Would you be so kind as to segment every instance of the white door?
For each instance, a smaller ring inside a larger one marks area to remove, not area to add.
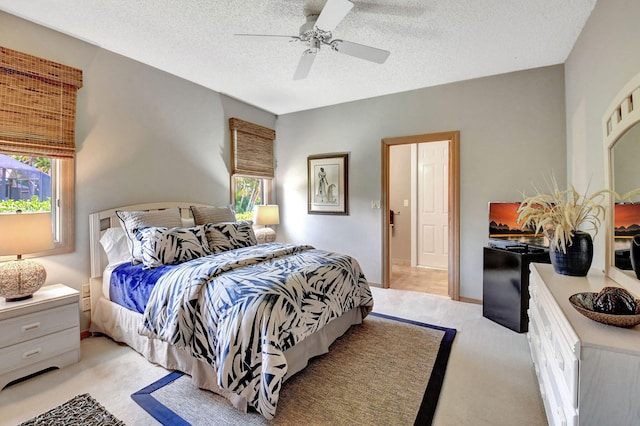
[[[448,269],[448,159],[449,141],[418,143],[418,184],[417,188],[418,198],[418,239],[417,243],[418,255],[418,266]]]

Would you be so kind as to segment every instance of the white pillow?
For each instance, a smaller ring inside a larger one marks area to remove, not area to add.
[[[203,226],[197,226],[189,228],[144,227],[138,230],[136,237],[141,243],[142,260],[144,269],[149,269],[164,265],[183,263],[187,261],[211,254]]]
[[[119,226],[107,229],[100,239],[100,242],[107,256],[109,265],[131,260],[131,252],[126,234],[123,228]]]
[[[147,227],[165,227],[170,228],[177,227],[181,227],[182,223],[179,208],[170,208],[170,209],[147,211],[115,211],[120,220],[127,236],[131,244],[131,255],[133,264],[142,262],[141,243],[136,237],[137,232],[140,228]]]

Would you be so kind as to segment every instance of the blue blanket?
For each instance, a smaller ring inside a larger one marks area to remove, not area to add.
[[[169,270],[174,268],[178,265],[164,265],[156,268],[148,269],[143,269],[143,263],[134,264],[127,262],[116,267],[112,272],[110,281],[109,294],[111,301],[128,309],[140,313],[144,313],[150,295],[159,278]]]

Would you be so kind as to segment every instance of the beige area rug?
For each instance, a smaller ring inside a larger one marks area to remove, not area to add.
[[[63,404],[20,424],[20,426],[124,426],[125,424],[110,413],[99,403],[87,393],[86,394],[78,395]]]
[[[232,408],[227,400],[211,392],[198,389],[193,385],[189,376],[174,372],[132,395],[133,399],[163,425],[393,425],[431,424],[434,415],[452,344],[456,330],[406,320],[375,313],[368,316],[361,325],[353,327],[332,345],[329,353],[313,359],[305,369],[285,382],[281,391],[276,417],[269,422],[256,412],[242,413]]]

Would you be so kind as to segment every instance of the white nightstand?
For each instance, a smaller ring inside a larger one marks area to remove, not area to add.
[[[43,287],[30,298],[22,301],[10,302],[0,299],[0,390],[12,381],[52,367],[60,368],[79,361],[80,355],[79,306],[79,292],[62,284],[57,284]]]

